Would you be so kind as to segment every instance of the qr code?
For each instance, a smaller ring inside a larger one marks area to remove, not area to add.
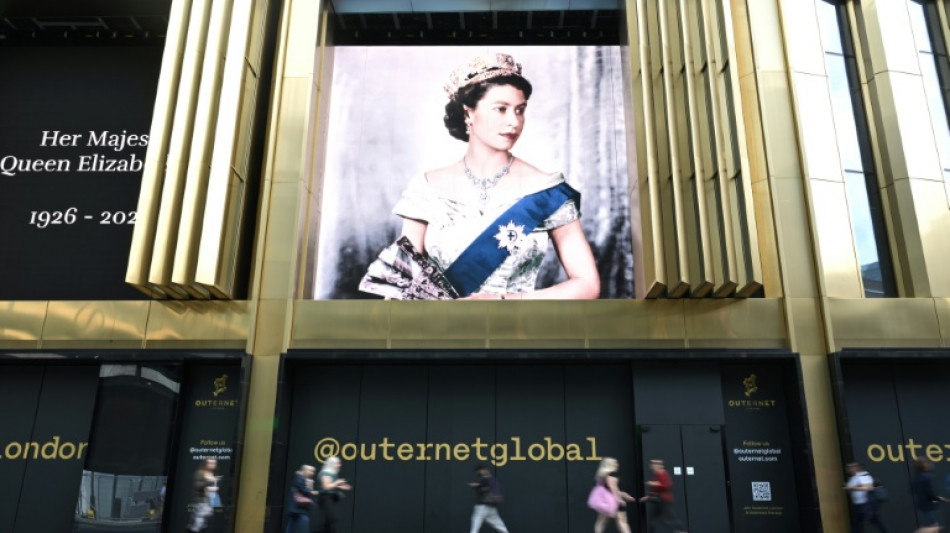
[[[772,499],[770,482],[752,482],[753,501],[771,501]]]

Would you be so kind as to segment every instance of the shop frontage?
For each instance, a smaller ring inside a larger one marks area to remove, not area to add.
[[[913,497],[912,481],[917,473],[917,460],[923,460],[933,466],[933,487],[938,495],[947,496],[950,478],[950,414],[944,407],[950,399],[947,383],[950,379],[950,350],[844,350],[830,359],[835,380],[843,458],[861,463],[875,480],[887,488],[888,501],[880,513],[885,524],[891,530],[906,529],[908,524],[918,524]],[[950,510],[941,505],[941,524],[950,519]]]
[[[184,531],[194,507],[193,478],[198,466],[207,459],[216,459],[221,504],[212,511],[209,531],[232,531],[239,437],[243,418],[244,355],[236,352],[118,352],[102,350],[0,353],[0,427],[4,427],[0,443],[0,530],[12,532]]]
[[[663,459],[674,481],[677,513],[691,532],[815,530],[818,521],[797,358],[786,352],[729,353],[725,352],[389,352],[385,353],[291,351],[283,363],[283,401],[279,403],[269,503],[281,510],[295,471],[303,464],[318,466],[331,455],[344,462],[340,475],[352,482],[354,489],[338,504],[343,531],[467,532],[474,499],[470,486],[476,465],[488,464],[506,494],[501,514],[511,531],[589,532],[596,514],[585,506],[600,461],[607,456],[619,459],[621,489],[642,497],[650,459]],[[635,505],[629,513],[632,529],[644,532],[649,512],[645,505]],[[284,528],[286,517],[282,511],[269,530]]]

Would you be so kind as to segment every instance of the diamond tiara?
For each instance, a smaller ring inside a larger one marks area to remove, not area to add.
[[[460,89],[469,85],[490,79],[503,76],[522,76],[522,67],[520,63],[516,63],[511,55],[500,53],[492,55],[477,56],[456,68],[450,75],[447,83],[444,88],[450,99],[455,99]]]

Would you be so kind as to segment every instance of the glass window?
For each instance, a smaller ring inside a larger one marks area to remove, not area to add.
[[[939,15],[936,4],[932,2],[921,2],[912,0],[908,2],[914,38],[918,53],[921,72],[930,111],[930,115],[938,152],[948,193],[950,196],[950,123],[948,123],[948,105],[947,94],[950,89],[950,64],[943,35],[940,30]]]
[[[846,193],[855,247],[860,267],[865,297],[896,296],[877,178],[869,144],[868,132],[853,45],[845,5],[824,1],[818,3],[818,17],[831,97],[832,109],[842,167],[845,175]]]

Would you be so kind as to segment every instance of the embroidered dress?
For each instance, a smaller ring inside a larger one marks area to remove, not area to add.
[[[411,180],[401,198],[393,209],[393,214],[426,222],[425,249],[428,256],[443,269],[448,269],[470,243],[502,214],[524,196],[554,187],[565,181],[562,173],[554,173],[531,189],[522,189],[506,195],[495,191],[484,203],[478,198],[478,194],[462,195],[433,187],[423,175]],[[491,230],[497,235],[499,244],[508,248],[511,253],[476,292],[503,294],[533,291],[548,245],[548,231],[579,219],[580,215],[579,206],[573,201],[567,201],[534,230],[524,234],[516,227],[501,224]]]

